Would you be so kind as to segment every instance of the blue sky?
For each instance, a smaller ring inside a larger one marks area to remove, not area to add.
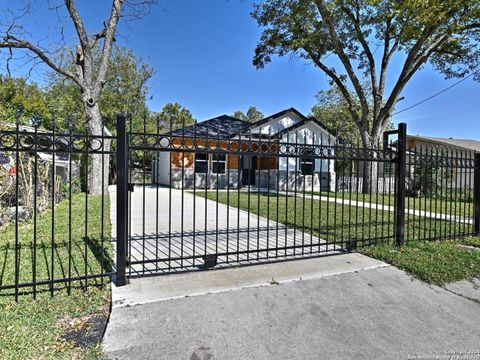
[[[149,84],[152,100],[148,103],[152,110],[159,111],[167,102],[178,102],[190,109],[197,119],[202,120],[222,114],[231,114],[236,110],[245,110],[252,104],[267,115],[289,107],[294,107],[307,114],[315,102],[314,96],[319,90],[328,88],[327,78],[315,67],[304,60],[297,60],[289,58],[275,58],[265,69],[257,70],[252,64],[253,51],[262,31],[250,16],[253,0],[162,0],[144,20],[121,25],[119,43],[133,49],[137,55],[150,62],[156,72]],[[480,84],[468,79],[456,87],[422,105],[396,116],[394,122],[407,121],[409,133],[436,136],[480,139],[480,125],[479,118]],[[414,77],[404,92],[405,99],[397,107],[397,111],[405,108],[447,87],[458,80],[446,80],[428,66]],[[100,5],[98,1],[77,1],[81,12],[90,30],[99,29],[108,12],[109,0]],[[53,12],[43,12],[35,19],[26,19],[30,32],[45,34],[45,30],[54,32],[51,26],[57,22]],[[33,76],[41,83],[43,75],[41,68]],[[18,0],[6,0],[6,4],[18,6]],[[74,40],[73,33],[66,33]],[[44,2],[36,2],[38,8]]]

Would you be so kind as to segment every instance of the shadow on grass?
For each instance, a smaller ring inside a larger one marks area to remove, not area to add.
[[[111,253],[107,250],[110,250],[105,246],[111,242],[104,240],[102,245],[102,241],[95,238],[91,238],[87,237],[85,240],[90,249],[90,250],[95,257],[97,261],[105,272],[112,272],[114,263]]]
[[[17,290],[19,295],[47,292],[69,289],[81,288],[86,289],[87,286],[95,286],[104,285],[104,278],[112,275],[114,264],[110,243],[107,239],[102,240],[87,237],[73,242],[64,241],[56,243],[44,242],[13,245],[9,243],[0,246],[0,297],[16,295]],[[33,284],[34,277],[37,281],[36,288],[34,291]],[[19,264],[15,262],[17,256]]]

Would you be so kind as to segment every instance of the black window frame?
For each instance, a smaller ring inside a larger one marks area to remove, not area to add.
[[[200,152],[195,154],[194,167],[194,173],[197,174],[208,174],[209,170],[209,157],[207,153],[204,153]],[[205,171],[199,171],[200,165],[199,167],[199,163],[203,165],[200,166],[204,166]],[[197,158],[200,156],[205,156],[205,159],[201,159]]]
[[[300,157],[300,167],[299,165],[301,175],[304,176],[313,176],[315,173],[315,164],[314,149],[312,148],[305,148],[303,149],[302,150],[302,155],[308,155],[308,157]],[[310,168],[309,172],[305,170]]]
[[[224,174],[226,173],[227,161],[227,155],[225,154],[212,154],[211,157],[211,173],[214,174]],[[221,167],[223,164],[223,171],[217,171],[219,166]],[[224,159],[225,160],[220,160],[215,158],[216,156],[219,157],[223,157]]]

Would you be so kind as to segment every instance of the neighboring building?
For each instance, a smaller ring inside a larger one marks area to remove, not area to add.
[[[63,180],[67,181],[71,170],[72,177],[80,177],[80,160],[70,160],[70,155],[68,152],[68,142],[64,136],[60,136],[56,139],[55,168],[55,174]],[[0,182],[8,180],[5,175],[8,174],[11,182],[17,172],[17,167],[15,163],[14,152],[0,152]],[[45,164],[51,164],[48,166],[53,166],[53,155],[49,152],[44,152],[40,150],[36,152],[39,162]],[[20,135],[24,132],[31,134],[35,131],[35,128],[29,126],[19,125]],[[16,124],[6,123],[2,123],[0,124],[7,128],[16,128]],[[25,138],[25,146],[29,143],[33,145],[33,138]],[[40,138],[43,133],[49,133],[42,129],[36,129]],[[33,155],[35,151],[27,151],[23,153]],[[66,152],[61,152],[62,148]],[[72,167],[70,171],[70,166]]]
[[[174,150],[161,152],[153,161],[153,182],[177,188],[217,188],[252,186],[283,190],[295,188],[300,189],[319,189],[326,191],[335,190],[335,181],[334,160],[315,159],[311,157],[261,156],[262,151],[278,153],[284,143],[295,143],[297,147],[310,155],[314,148],[306,146],[302,150],[302,145],[322,145],[334,144],[336,139],[323,123],[312,117],[306,117],[293,107],[265,118],[255,123],[250,123],[225,115],[220,116],[194,125],[172,131],[169,135],[173,145],[178,144],[185,139],[187,147],[195,141],[200,148],[211,142],[219,140],[222,148],[227,147],[227,139],[235,153],[238,148],[245,149],[249,146],[254,151],[258,151],[259,155],[238,155],[210,154],[199,151],[184,153]]]
[[[429,151],[433,149],[442,150],[461,151],[466,152],[472,155],[476,152],[480,152],[480,141],[476,140],[466,139],[442,138],[436,137],[430,137],[415,135],[407,135],[407,149],[419,151],[428,149]]]
[[[407,151],[425,154],[442,154],[445,162],[448,162],[448,168],[451,173],[451,178],[447,185],[449,188],[454,187],[458,189],[464,188],[473,189],[474,179],[474,173],[472,163],[475,153],[480,152],[480,141],[477,140],[431,137],[415,135],[407,135]]]

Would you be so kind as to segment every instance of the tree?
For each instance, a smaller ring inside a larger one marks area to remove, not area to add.
[[[136,1],[120,0],[112,0],[109,18],[104,23],[101,31],[89,34],[82,18],[77,8],[74,0],[63,0],[63,5],[46,2],[57,14],[61,14],[64,9],[75,30],[78,42],[76,49],[75,62],[68,65],[74,65],[74,71],[57,59],[59,52],[51,51],[42,46],[43,34],[38,41],[31,40],[27,37],[28,31],[18,22],[33,5],[29,3],[22,14],[15,14],[10,10],[10,24],[0,31],[0,48],[12,49],[23,49],[47,65],[54,71],[75,83],[80,90],[81,98],[86,119],[87,128],[91,134],[97,135],[102,133],[102,122],[99,101],[105,86],[118,24],[121,16],[132,16],[136,18],[140,17],[155,1],[151,0]],[[101,168],[102,162],[102,155],[93,155],[92,158],[89,190],[91,194],[100,194],[102,190]],[[98,68],[94,64],[94,50],[101,45],[101,59]],[[63,27],[60,36],[63,43]],[[59,18],[62,24],[63,19]]]
[[[322,121],[337,137],[350,140],[356,142],[360,141],[359,131],[348,109],[348,105],[338,88],[333,86],[328,89],[319,91],[316,96],[317,103],[312,107],[311,112],[314,117]]]
[[[260,120],[264,118],[264,114],[256,109],[256,107],[252,106],[250,106],[245,115],[242,111],[236,110],[232,116],[238,119],[250,122],[255,122]]]
[[[107,80],[99,100],[100,110],[102,119],[107,128],[114,129],[116,125],[116,116],[120,112],[132,117],[136,130],[143,129],[143,122],[144,118],[150,119],[149,111],[146,104],[148,91],[147,83],[154,73],[150,65],[137,56],[128,48],[114,46],[112,54],[112,60],[107,73]],[[81,90],[70,80],[53,73],[51,77],[52,84],[47,91],[47,97],[54,116],[55,116],[57,123],[66,123],[67,117],[73,117],[77,119],[76,126],[83,129],[87,119],[81,110],[82,106]],[[94,63],[96,67],[101,59],[101,53],[97,50],[94,55]],[[153,122],[148,120],[149,125]]]
[[[257,68],[261,68],[271,61],[273,55],[283,56],[290,54],[310,61],[330,78],[331,83],[337,86],[345,100],[348,110],[355,122],[365,147],[376,147],[390,120],[404,88],[414,75],[427,63],[448,78],[462,77],[476,70],[480,59],[480,3],[476,0],[268,0],[255,6],[252,15],[264,29],[256,48],[253,63]],[[390,68],[391,60],[395,57],[402,61],[401,68],[398,74]],[[364,192],[372,189],[371,176],[364,176]],[[365,76],[370,79],[370,90],[364,87],[360,79]],[[339,66],[331,66],[331,60],[336,58]],[[373,102],[371,107],[367,101],[370,95]],[[366,174],[376,173],[366,168]],[[387,87],[387,81],[393,85]],[[476,79],[480,77],[477,72]]]
[[[166,130],[182,128],[182,127],[194,124],[196,120],[193,116],[190,110],[186,108],[178,103],[169,103],[165,105],[160,113],[154,115],[159,121],[162,128]]]
[[[22,78],[13,78],[0,75],[0,121],[7,123],[15,123],[18,109],[22,109],[20,120],[25,125],[32,125],[28,122],[35,116],[39,116],[39,118],[46,118],[49,114],[49,110],[45,94],[42,89],[35,84],[28,84],[26,80]]]
[[[315,97],[318,102],[312,107],[311,111],[312,115],[323,122],[337,137],[344,139],[356,144],[361,144],[361,138],[359,130],[349,111],[347,103],[341,92],[335,84],[328,89],[319,91]],[[389,130],[393,128],[392,122],[389,122],[385,129]],[[367,100],[370,108],[372,107],[372,99],[370,96]],[[371,124],[373,120],[370,112],[369,124]],[[354,105],[360,110],[361,105],[358,103]],[[368,83],[364,85],[368,88]]]

